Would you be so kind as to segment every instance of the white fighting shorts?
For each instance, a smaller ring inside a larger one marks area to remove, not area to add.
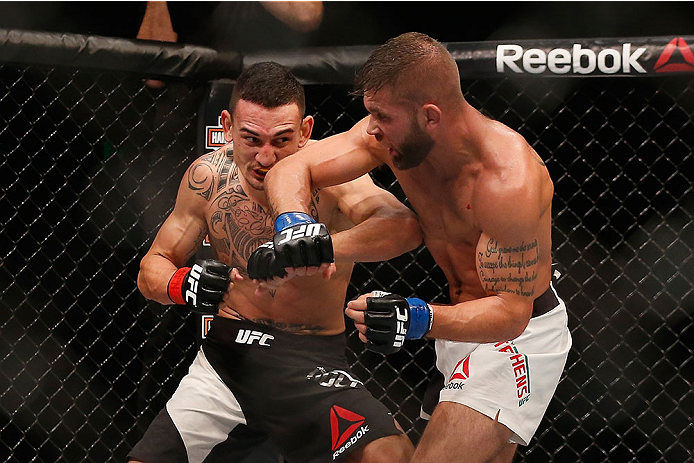
[[[567,324],[566,306],[551,286],[542,297],[546,304],[550,300],[554,308],[530,319],[528,326],[520,336],[510,341],[482,344],[436,340],[437,367],[444,377],[444,385],[439,395],[439,402],[456,402],[467,406],[503,424],[513,432],[510,442],[527,445],[537,429],[555,391],[564,368],[572,340]]]

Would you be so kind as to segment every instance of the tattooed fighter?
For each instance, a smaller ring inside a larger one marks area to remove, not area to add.
[[[427,246],[449,281],[451,305],[429,304],[419,299],[381,293],[364,295],[348,304],[346,311],[370,349],[387,354],[398,350],[406,339],[436,338],[437,366],[445,378],[436,408],[413,457],[414,462],[511,462],[518,443],[526,446],[536,430],[559,381],[571,343],[566,308],[552,287],[551,224],[552,181],[542,160],[518,133],[478,112],[463,98],[457,64],[443,45],[424,34],[409,33],[390,40],[373,52],[357,78],[357,85],[370,116],[360,124],[366,138],[374,138],[387,148],[387,152],[356,150],[326,160],[322,155],[324,146],[309,147],[299,156],[281,161],[266,178],[266,189],[274,213],[310,210],[310,189],[350,180],[383,163],[391,167],[418,216]]]
[[[374,399],[350,370],[345,357],[344,302],[354,261],[386,260],[419,246],[422,236],[414,214],[389,193],[375,186],[367,174],[346,183],[312,191],[306,209],[307,217],[324,224],[324,230],[306,226],[301,234],[309,239],[332,236],[330,263],[299,272],[303,277],[291,278],[293,271],[262,292],[247,272],[251,252],[266,242],[254,256],[264,262],[272,251],[273,221],[264,192],[264,178],[277,162],[309,144],[314,119],[304,116],[305,104],[303,88],[288,70],[275,63],[260,63],[245,70],[234,85],[229,110],[220,114],[228,145],[193,162],[182,179],[173,212],[166,220],[141,263],[138,285],[144,297],[166,304],[187,304],[193,311],[218,314],[187,376],[130,454],[131,460],[150,463],[179,461],[208,462],[220,457],[225,461],[240,461],[253,444],[269,436],[288,462],[408,462],[414,447],[383,404]],[[196,262],[191,269],[184,266],[208,233],[215,259]]]

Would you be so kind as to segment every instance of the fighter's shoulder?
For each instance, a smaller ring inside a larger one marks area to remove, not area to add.
[[[486,159],[482,171],[476,180],[473,196],[473,205],[480,218],[498,219],[503,216],[510,218],[518,214],[533,216],[538,215],[543,206],[548,177],[544,165],[540,166],[541,161],[532,148],[521,135],[502,124],[498,124],[492,130],[489,141],[484,144],[484,155]]]
[[[231,166],[234,162],[233,150],[231,144],[227,144],[214,151],[203,154],[194,160],[189,166],[188,171],[199,166],[206,166],[216,168],[226,165]]]
[[[181,198],[181,194],[198,196],[206,200],[210,200],[214,191],[221,184],[228,184],[235,177],[234,172],[233,152],[230,145],[226,145],[213,152],[207,153],[200,156],[191,163],[184,174],[179,191],[179,198]]]

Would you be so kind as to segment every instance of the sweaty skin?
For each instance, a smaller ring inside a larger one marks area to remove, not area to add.
[[[234,131],[227,112],[227,140],[235,136],[235,151],[230,143],[212,153],[204,155],[191,164],[181,182],[174,210],[162,227],[142,262],[138,285],[145,296],[165,304],[171,303],[166,294],[166,284],[176,268],[184,266],[208,236],[215,259],[232,266],[232,281],[220,307],[219,316],[246,319],[296,333],[331,335],[344,331],[344,300],[354,262],[387,260],[414,248],[422,241],[419,227],[413,213],[389,193],[375,186],[367,174],[349,183],[311,191],[307,213],[328,226],[333,238],[336,271],[330,276],[332,270],[304,277],[287,279],[283,284],[268,291],[258,291],[258,283],[249,279],[246,268],[249,256],[259,245],[272,239],[274,219],[269,209],[263,188],[266,173],[276,168],[276,163],[310,142],[285,141],[302,131],[293,121],[302,119],[291,111],[284,113],[266,109],[241,100],[236,110],[237,127]],[[404,239],[389,239],[396,234]]]
[[[363,149],[325,158],[319,148],[308,147],[301,157],[289,158],[265,179],[270,204],[276,213],[309,209],[311,188],[319,188],[355,178],[379,164],[387,164],[393,171],[419,218],[427,247],[449,281],[451,304],[432,304],[433,324],[426,336],[437,339],[473,343],[488,343],[513,340],[522,334],[530,321],[534,300],[549,288],[551,271],[551,206],[553,187],[545,165],[519,133],[483,115],[464,100],[457,63],[445,47],[424,34],[405,33],[376,48],[358,74],[355,87],[364,94],[364,106],[370,115],[349,132],[360,131],[366,147],[378,143],[383,149]],[[490,415],[461,402],[444,400],[437,405],[411,462],[432,463],[443,461],[490,462],[511,462],[517,444],[508,442],[514,432],[499,421],[500,408]],[[367,342],[367,328],[364,322],[367,294],[349,302],[344,314],[353,319],[362,341]],[[484,406],[497,408],[493,402]]]
[[[318,146],[307,148],[301,155],[282,161],[266,180],[268,195],[274,211],[308,210],[310,189],[349,180],[382,163],[390,166],[417,214],[428,249],[449,280],[451,305],[431,304],[434,323],[427,337],[456,341],[484,343],[514,339],[524,331],[531,317],[533,301],[549,287],[551,271],[551,203],[553,186],[544,163],[520,135],[500,123],[487,118],[467,104],[441,126],[413,134],[411,121],[402,110],[376,98],[365,98],[365,105],[371,114],[343,136],[361,141],[362,148],[326,159]],[[508,444],[512,431],[497,421],[459,403],[442,402],[437,407],[411,461],[431,463],[449,460],[451,455],[465,455],[465,461],[511,461],[518,444]],[[364,315],[368,293],[348,303],[345,314],[353,319],[361,340],[367,342]],[[408,146],[429,147],[430,153],[425,157],[413,150],[414,155],[424,160],[420,164],[403,158]],[[430,144],[427,133],[433,133],[440,142]],[[436,121],[436,110],[425,116]],[[397,165],[417,165],[399,171]],[[462,437],[451,429],[461,430]]]
[[[469,105],[463,109],[463,138],[448,143],[462,151],[460,156],[430,156],[418,166],[407,170],[398,170],[393,161],[404,138],[396,139],[398,126],[388,133],[379,132],[379,127],[400,124],[404,134],[406,124],[397,119],[398,110],[377,99],[365,99],[365,105],[373,114],[359,122],[350,132],[361,131],[367,148],[325,160],[319,146],[309,147],[299,156],[283,162],[266,180],[268,194],[274,211],[305,210],[308,204],[306,193],[313,187],[319,187],[353,178],[376,165],[385,163],[390,166],[417,214],[427,247],[449,280],[452,305],[434,305],[434,325],[429,335],[434,338],[471,342],[493,342],[517,337],[525,328],[531,316],[533,300],[548,288],[551,275],[551,202],[553,186],[544,163],[520,135],[498,122],[484,116]],[[364,342],[363,312],[367,294],[348,304],[347,314],[354,320]],[[387,151],[375,148],[374,141],[386,147]],[[280,185],[279,178],[291,180]]]
[[[354,262],[380,261],[395,257],[420,245],[421,231],[413,213],[388,192],[375,186],[369,175],[357,176],[350,182],[308,192],[307,212],[328,227],[332,235],[335,263],[321,268],[291,270],[285,279],[264,284],[251,280],[247,273],[247,263],[251,254],[259,245],[271,240],[274,233],[274,222],[264,190],[265,177],[283,160],[298,155],[305,146],[326,143],[328,148],[341,152],[353,148],[349,140],[342,136],[315,143],[309,140],[313,121],[311,117],[302,118],[301,112],[295,103],[275,108],[267,108],[241,99],[237,102],[233,120],[228,111],[223,111],[221,118],[228,144],[213,153],[205,154],[192,163],[181,181],[174,209],[160,229],[150,249],[141,261],[138,286],[144,297],[171,305],[167,292],[168,281],[177,269],[185,266],[208,235],[214,258],[231,266],[230,283],[219,307],[218,316],[235,319],[244,319],[298,334],[334,335],[344,331],[344,301]],[[377,439],[349,453],[344,461],[351,463],[379,463],[408,461],[415,450],[405,432]]]

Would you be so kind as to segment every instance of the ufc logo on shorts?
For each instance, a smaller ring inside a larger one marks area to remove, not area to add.
[[[408,313],[409,309],[401,306],[396,306],[396,310],[397,324],[395,339],[393,343],[393,347],[402,347],[404,342],[407,331],[405,327],[405,323],[408,319]]]
[[[252,345],[254,341],[258,341],[258,345],[266,347],[269,347],[268,341],[273,340],[274,336],[270,335],[254,330],[250,330],[240,329],[237,334],[235,342],[242,344]]]
[[[200,276],[203,269],[200,265],[194,264],[188,276],[188,282],[190,285],[189,289],[187,289],[185,297],[186,302],[190,302],[193,306],[197,306],[196,297],[199,281]]]
[[[319,235],[321,227],[320,224],[315,223],[311,224],[303,224],[295,229],[290,228],[280,231],[285,237],[277,243],[282,244],[290,240],[294,239],[298,239],[304,237],[309,237]]]

